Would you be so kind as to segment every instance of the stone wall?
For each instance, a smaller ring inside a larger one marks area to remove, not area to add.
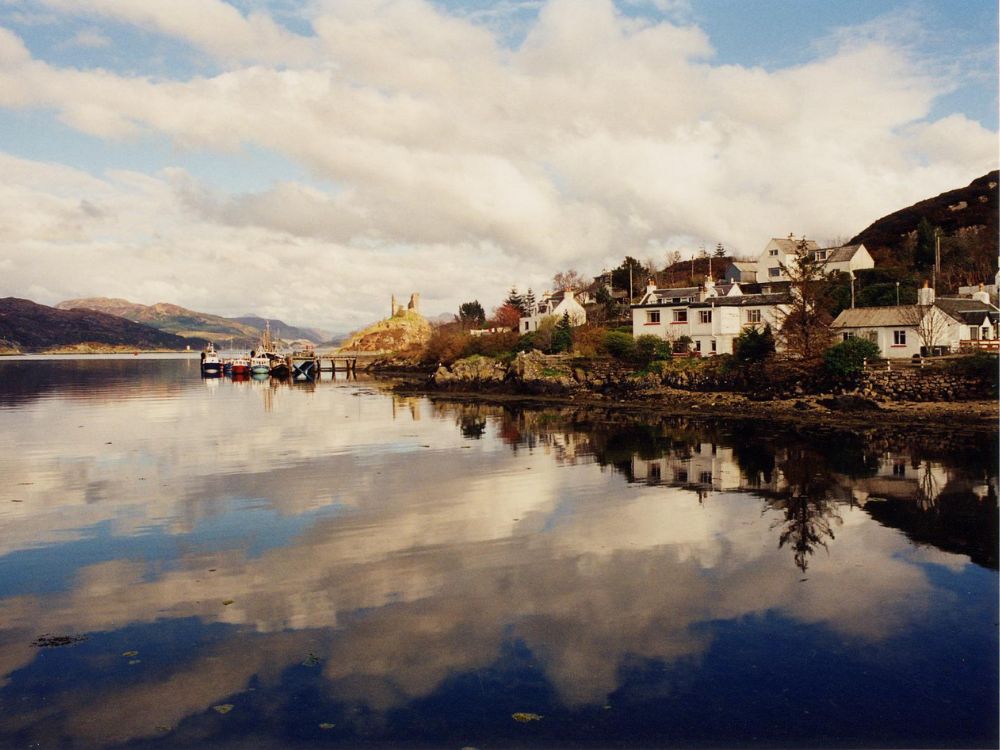
[[[997,379],[950,372],[938,369],[899,368],[891,370],[870,370],[861,374],[858,390],[865,396],[897,401],[956,401],[995,398],[997,393]]]

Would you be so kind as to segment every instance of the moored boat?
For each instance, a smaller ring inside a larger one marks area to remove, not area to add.
[[[249,374],[251,369],[250,357],[240,356],[233,358],[230,362],[230,374],[234,376]]]
[[[269,375],[271,368],[271,362],[266,353],[252,351],[249,361],[250,372],[254,375]]]
[[[201,371],[202,375],[219,376],[222,372],[222,363],[212,343],[208,343],[206,347],[201,353]]]

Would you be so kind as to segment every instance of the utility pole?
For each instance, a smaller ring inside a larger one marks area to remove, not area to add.
[[[935,269],[936,275],[940,275],[941,269],[940,244],[940,228],[935,228]]]
[[[900,281],[896,281],[895,283],[896,291],[896,306],[898,307],[900,303],[899,292]]]
[[[854,309],[855,307],[855,285],[854,287],[855,278],[853,273],[851,273],[850,278],[851,303],[851,308]]]
[[[632,264],[628,262],[629,270],[629,304],[631,305],[633,298],[633,285],[632,268]]]

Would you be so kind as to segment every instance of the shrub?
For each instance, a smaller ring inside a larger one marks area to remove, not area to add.
[[[997,355],[981,350],[977,350],[970,354],[948,360],[945,366],[950,370],[958,374],[974,377],[979,377],[997,379],[998,375],[998,359]]]
[[[737,361],[744,364],[759,363],[764,361],[773,355],[775,351],[775,342],[773,334],[769,325],[765,325],[764,329],[760,331],[753,327],[745,329],[733,342],[733,353]]]
[[[641,335],[635,339],[635,359],[636,363],[643,367],[647,367],[650,363],[660,360],[669,360],[672,356],[671,345],[666,341],[657,336],[647,334]]]
[[[552,353],[566,352],[572,347],[573,341],[573,334],[571,322],[569,318],[568,312],[564,312],[562,319],[557,323],[552,336],[551,347]]]
[[[603,341],[603,347],[608,354],[617,359],[630,361],[634,359],[636,350],[635,340],[631,334],[618,331],[610,331],[605,334]]]
[[[856,338],[851,338],[828,348],[823,355],[824,365],[827,371],[834,376],[845,376],[860,372],[863,368],[865,359],[874,359],[880,357],[880,350],[876,344],[866,339]]]
[[[434,330],[424,349],[423,362],[432,364],[437,363],[449,365],[462,356],[468,341],[473,338],[466,333],[441,327]]]
[[[578,355],[584,357],[593,357],[601,351],[604,336],[606,332],[604,328],[586,324],[573,329],[573,352]]]
[[[683,335],[674,341],[673,346],[673,352],[684,354],[689,353],[693,340],[689,335]]]
[[[494,358],[503,358],[514,350],[519,341],[518,334],[508,331],[498,333],[475,336],[470,336],[463,349],[461,356],[465,357],[477,354]]]

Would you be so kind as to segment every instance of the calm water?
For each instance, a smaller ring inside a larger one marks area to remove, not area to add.
[[[765,424],[637,418],[603,411],[504,408],[395,397],[375,382],[342,381],[304,385],[200,379],[195,359],[0,361],[0,747],[392,747],[996,746],[998,694],[997,435],[782,431]]]

